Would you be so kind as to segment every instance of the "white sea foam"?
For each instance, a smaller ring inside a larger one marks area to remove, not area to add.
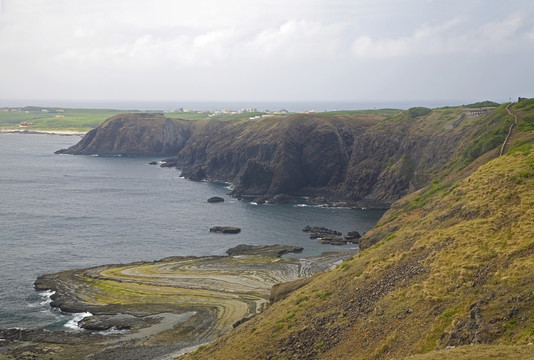
[[[43,299],[39,304],[43,306],[48,305],[52,302],[51,296],[55,294],[55,291],[49,290],[39,293],[39,294]]]
[[[82,320],[83,318],[93,316],[92,314],[88,312],[83,312],[85,313],[78,313],[72,314],[73,318],[67,322],[64,326],[70,329],[75,330],[80,330],[82,329],[78,326],[78,322]]]

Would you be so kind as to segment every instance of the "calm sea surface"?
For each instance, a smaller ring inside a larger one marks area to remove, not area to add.
[[[285,244],[305,247],[303,256],[316,255],[326,251],[356,251],[354,244],[340,247],[321,245],[300,230],[306,225],[323,226],[345,232],[353,230],[364,232],[372,228],[383,212],[379,211],[322,208],[300,204],[257,206],[246,200],[238,201],[226,195],[229,191],[225,185],[189,181],[179,177],[179,171],[151,166],[147,163],[160,158],[142,157],[106,157],[54,155],[55,150],[73,145],[81,139],[77,136],[67,136],[24,134],[0,134],[0,327],[39,328],[62,329],[74,317],[50,309],[46,294],[33,291],[33,282],[41,274],[111,263],[124,263],[141,260],[156,260],[167,256],[196,255],[224,255],[228,248],[241,244]],[[239,226],[243,231],[236,235],[211,234],[208,228],[218,225]],[[205,201],[212,196],[224,197],[226,202],[211,205]]]

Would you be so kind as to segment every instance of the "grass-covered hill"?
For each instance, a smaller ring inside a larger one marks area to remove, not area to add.
[[[518,116],[518,125],[514,127],[506,155],[497,157],[500,146],[493,138],[500,135],[502,123],[506,123],[507,133],[510,122],[504,106],[483,117],[475,118],[483,127],[463,130],[476,132],[474,140],[466,144],[428,186],[399,200],[385,215],[377,227],[363,237],[368,246],[352,259],[333,270],[322,275],[218,340],[189,355],[185,359],[397,359],[415,355],[413,359],[534,359],[534,233],[534,130],[531,126],[534,110],[534,99],[512,105],[511,111]]]
[[[30,131],[49,131],[66,130],[84,132],[94,128],[102,123],[111,116],[122,113],[123,111],[107,109],[85,109],[55,108],[30,106],[19,108],[0,108],[0,128],[6,129],[17,130],[24,129]],[[20,124],[27,124],[21,128]]]

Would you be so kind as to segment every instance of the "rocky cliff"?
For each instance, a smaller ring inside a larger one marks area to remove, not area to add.
[[[255,120],[207,120],[192,122],[167,119],[161,115],[126,114],[113,117],[86,135],[79,144],[60,152],[74,154],[127,155],[175,155],[178,168],[186,178],[194,180],[225,181],[233,184],[234,195],[272,198],[277,194],[306,195],[336,201],[343,200],[362,206],[388,207],[391,203],[408,193],[424,186],[452,159],[457,157],[482,130],[493,128],[491,117],[480,119],[462,117],[463,108],[429,110],[422,112],[406,111],[392,117],[364,114],[299,114]],[[501,124],[503,115],[501,109],[494,111],[495,123]],[[460,117],[463,122],[458,126]]]
[[[62,154],[115,156],[119,155],[130,156],[157,155],[165,156],[174,155],[182,149],[191,132],[191,124],[186,121],[175,120],[167,118],[160,114],[121,114],[112,117],[96,128],[88,132],[79,143],[67,149],[63,149],[56,152]]]

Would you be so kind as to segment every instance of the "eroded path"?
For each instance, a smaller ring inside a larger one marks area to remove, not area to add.
[[[505,149],[512,135],[513,131],[515,127],[518,123],[517,115],[516,115],[510,110],[511,106],[515,103],[510,103],[506,108],[508,114],[513,116],[514,117],[514,121],[510,126],[508,133],[501,147],[500,153],[499,156],[501,156],[505,153]]]

